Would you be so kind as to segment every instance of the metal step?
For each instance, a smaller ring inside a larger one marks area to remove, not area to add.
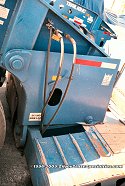
[[[39,128],[31,127],[28,130],[28,137],[25,149],[25,153],[28,163],[31,175],[31,180],[32,178],[33,185],[55,185],[53,186],[60,185],[68,185],[66,186],[75,185],[86,185],[90,183],[94,185],[100,181],[100,179],[102,183],[107,183],[106,180],[108,180],[108,186],[111,179],[112,179],[115,184],[117,178],[123,176],[124,172],[122,165],[117,163],[120,159],[120,164],[124,160],[120,153],[120,155],[114,155],[111,149],[106,142],[99,133],[95,127],[86,127],[84,132],[62,135],[58,136],[42,137]],[[114,164],[122,166],[120,168],[114,169],[110,167],[111,165],[114,166]],[[98,166],[110,166],[108,168],[100,167]],[[114,161],[114,158],[117,158],[118,156],[117,162]],[[107,179],[110,178],[110,180]]]

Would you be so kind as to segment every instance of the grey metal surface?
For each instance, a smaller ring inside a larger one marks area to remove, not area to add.
[[[14,141],[12,131],[12,127],[10,122],[10,118],[9,111],[5,96],[5,87],[1,87],[3,88],[0,88],[0,98],[3,104],[5,113],[6,114],[7,128],[7,133],[4,146],[0,152],[0,186],[32,186],[30,179],[30,176],[24,156],[22,156],[20,151],[15,148]]]

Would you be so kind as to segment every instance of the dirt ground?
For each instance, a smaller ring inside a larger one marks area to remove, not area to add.
[[[24,156],[22,156],[22,153],[16,149],[14,142],[10,120],[10,115],[8,106],[6,101],[5,92],[5,87],[1,87],[3,88],[0,88],[0,98],[3,104],[6,117],[7,125],[7,132],[6,137],[5,144],[1,151],[0,152],[0,186],[32,186],[31,180],[30,179],[30,175],[27,166],[26,161]]]

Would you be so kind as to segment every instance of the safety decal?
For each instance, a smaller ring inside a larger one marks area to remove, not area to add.
[[[0,0],[0,4],[3,5],[5,4],[6,0]]]
[[[91,16],[89,16],[87,20],[88,23],[92,23],[93,21],[93,17]]]
[[[117,65],[117,64],[102,62],[94,61],[90,60],[76,59],[75,64],[85,65],[86,66],[90,66],[104,68],[112,69],[116,69]]]
[[[7,19],[9,13],[9,9],[2,6],[0,6],[0,17],[6,19]]]
[[[71,22],[76,23],[79,25],[83,27],[86,27],[87,25],[83,23],[85,21],[77,17],[72,18],[74,19],[70,18],[69,19]]]
[[[29,121],[41,121],[41,113],[30,113],[29,117]]]
[[[109,86],[110,83],[113,76],[113,74],[109,75],[111,74],[106,74],[106,72],[102,81],[101,85],[105,86]]]
[[[78,5],[73,3],[74,2],[67,1],[67,6],[68,6],[80,12],[85,13],[86,13],[86,10],[82,7]]]
[[[52,81],[56,81],[57,77],[58,76],[52,76]],[[63,79],[62,78],[62,76],[59,76],[59,80]]]
[[[55,34],[53,34],[52,37],[52,39],[59,42],[60,41],[60,37]]]
[[[74,18],[74,22],[80,25],[83,24],[83,20],[75,16]]]

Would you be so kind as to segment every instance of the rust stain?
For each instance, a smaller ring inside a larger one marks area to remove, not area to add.
[[[45,164],[45,171],[48,175],[49,171],[49,168],[47,166],[47,162],[45,156],[41,147],[38,141],[39,140],[36,141],[38,150],[40,154],[41,160],[41,162],[44,166]]]
[[[89,130],[86,130],[87,135],[92,143],[99,156],[106,157],[107,155],[104,150],[102,146],[98,140],[97,141],[98,137],[94,134],[93,135],[91,131],[91,136]]]
[[[69,134],[71,139],[77,150],[79,154],[83,161],[83,162],[87,162],[87,161],[80,148],[80,147],[77,142],[73,136],[74,135]]]
[[[90,149],[90,148],[88,144],[85,144],[86,147],[89,151]]]
[[[92,133],[90,129],[92,128],[89,127],[85,127],[86,133],[93,145],[99,156],[106,157],[107,155],[103,148],[101,144],[99,143],[102,143],[97,140],[99,139],[98,136],[95,134],[97,133]],[[104,146],[105,148],[105,145]]]
[[[94,146],[96,149],[99,155],[103,157],[106,157],[107,155],[104,151],[102,147],[98,141],[94,138],[92,136],[91,140],[94,145]]]
[[[97,139],[97,137],[94,133],[94,136],[93,133],[91,137],[90,134],[88,134],[89,138],[94,146],[99,155],[103,157],[106,157],[107,155],[104,151],[101,145]]]
[[[62,149],[56,137],[54,136],[53,135],[53,139],[55,143],[60,154],[65,165],[68,165],[68,163],[66,159]]]

